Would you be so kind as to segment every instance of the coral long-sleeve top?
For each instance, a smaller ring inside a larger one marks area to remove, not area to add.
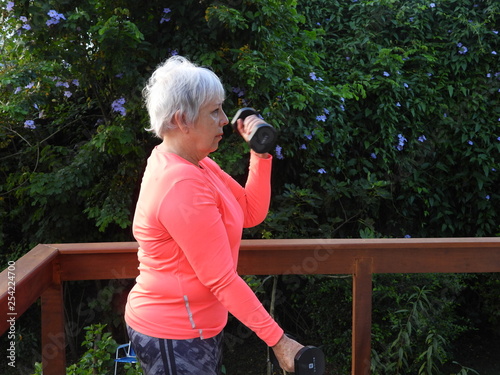
[[[255,226],[263,221],[268,212],[270,193],[271,158],[263,159],[251,153],[248,179],[244,188],[208,157],[199,162],[199,167],[172,153],[164,152],[161,145],[154,149],[149,159],[143,178],[133,224],[133,233],[139,245],[138,257],[140,273],[128,298],[125,314],[126,323],[138,332],[154,337],[174,339],[209,338],[221,332],[227,322],[228,311],[253,331],[269,346],[276,345],[284,332],[271,317],[250,288],[236,271],[243,227]]]

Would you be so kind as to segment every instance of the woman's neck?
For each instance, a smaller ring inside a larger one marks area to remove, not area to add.
[[[198,167],[199,167],[199,163],[200,159],[195,156],[193,152],[190,152],[189,148],[185,147],[182,142],[177,142],[174,140],[167,137],[164,137],[162,145],[162,149],[167,152],[175,154]]]

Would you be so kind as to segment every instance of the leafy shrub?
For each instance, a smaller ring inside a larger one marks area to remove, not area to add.
[[[118,346],[116,342],[111,336],[110,332],[103,332],[107,325],[99,324],[85,327],[86,332],[85,339],[81,344],[87,349],[78,362],[67,367],[66,372],[67,375],[105,375],[110,373],[114,367],[114,363],[115,353]],[[124,366],[127,375],[143,374],[138,364],[128,364]],[[34,375],[42,374],[42,367],[40,363],[35,364],[35,371]]]
[[[38,243],[109,241],[131,240],[130,224],[145,159],[157,141],[143,130],[148,123],[139,92],[156,64],[177,52],[211,68],[221,77],[228,93],[225,108],[229,116],[240,106],[254,106],[280,133],[274,156],[272,207],[265,224],[245,231],[246,238],[310,238],[492,236],[500,234],[499,176],[500,126],[499,24],[500,4],[497,0],[409,0],[294,0],[181,1],[167,9],[164,1],[70,1],[52,0],[44,2],[9,2],[1,9],[0,48],[0,227],[1,263],[17,258]],[[235,136],[227,136],[213,158],[239,181],[245,179],[248,147]],[[417,357],[431,347],[440,349],[433,353],[446,353],[446,342],[452,340],[450,324],[462,325],[451,318],[442,318],[447,327],[428,325],[427,335],[415,339]],[[392,311],[410,310],[415,301],[433,301],[433,287],[421,285],[418,293],[409,282],[401,293],[403,300],[390,300]],[[346,315],[344,286],[320,278],[307,278],[308,289],[319,285],[342,301],[337,316]],[[426,309],[417,309],[413,315],[390,312],[390,322],[401,331],[403,318],[424,321]],[[326,313],[333,307],[318,296],[307,333],[320,328],[314,314]],[[477,286],[477,293],[489,297],[483,307],[496,320],[496,296]],[[377,333],[387,346],[374,348],[384,354],[398,338]],[[344,338],[346,321],[330,322]],[[389,278],[385,293],[392,298],[395,287]],[[373,320],[383,326],[385,314]],[[306,322],[295,315],[296,326]],[[297,289],[292,298],[300,299]]]
[[[459,315],[458,302],[466,285],[467,275],[405,275],[375,275],[373,285],[372,338],[372,355],[371,374],[445,374],[444,367],[449,368],[456,354],[453,344],[460,335],[470,329],[470,322]],[[296,335],[310,343],[322,347],[330,365],[334,368],[333,373],[349,373],[351,366],[351,331],[352,278],[344,276],[284,276],[281,285],[284,298],[279,300],[276,308],[278,315]],[[465,373],[473,370],[456,364]]]
[[[114,8],[99,0],[77,5],[70,2],[16,4],[3,13],[3,34],[13,36],[4,39],[3,50],[0,126],[3,182],[1,241],[13,250],[30,248],[33,243],[130,239],[131,214],[145,158],[156,141],[143,131],[147,122],[139,91],[156,63],[177,52],[210,66],[221,76],[229,94],[225,104],[229,115],[242,104],[256,107],[280,132],[274,169],[272,214],[264,225],[246,235],[274,237],[358,237],[364,235],[388,237],[487,236],[499,233],[497,198],[500,107],[498,103],[500,75],[497,71],[499,39],[496,21],[500,6],[494,1],[445,1],[434,3],[422,1],[337,1],[315,0],[305,3],[263,0],[233,2],[226,5],[207,2],[186,1],[171,10],[156,0],[143,7],[126,1]],[[245,174],[246,146],[235,136],[227,138],[213,158],[237,178]],[[295,222],[287,219],[292,207],[299,208]],[[49,10],[61,15],[52,19]]]

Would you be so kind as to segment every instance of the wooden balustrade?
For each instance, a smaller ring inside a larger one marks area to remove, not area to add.
[[[378,273],[469,273],[500,272],[500,238],[434,238],[428,239],[308,239],[246,240],[242,242],[238,270],[240,274],[255,275],[286,274],[350,274],[353,278],[352,334],[352,375],[366,375],[370,372],[372,292],[372,275]],[[42,244],[37,246],[0,274],[0,334],[7,334],[11,328],[11,323],[25,312],[37,299],[41,297],[42,323],[42,353],[44,373],[54,375],[65,374],[66,361],[65,357],[64,308],[62,283],[71,280],[124,279],[134,278],[138,275],[137,246],[135,242],[118,243]],[[15,280],[15,294],[12,287]]]

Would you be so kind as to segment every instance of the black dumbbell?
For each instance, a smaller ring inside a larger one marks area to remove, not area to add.
[[[272,150],[276,142],[277,136],[277,131],[270,125],[266,123],[262,123],[255,127],[252,133],[249,138],[249,145],[255,152],[260,153],[266,153]],[[242,108],[236,113],[231,122],[234,131],[238,132],[237,125],[237,120],[241,118],[243,120],[247,117],[251,115],[259,115],[255,109],[246,107],[247,108]]]
[[[305,346],[296,354],[294,359],[295,369],[295,375],[323,375],[325,370],[325,359],[324,354],[322,350],[316,347],[312,346]],[[271,362],[276,369],[281,369],[278,361],[274,354],[273,350],[271,348],[270,353],[270,358]]]

